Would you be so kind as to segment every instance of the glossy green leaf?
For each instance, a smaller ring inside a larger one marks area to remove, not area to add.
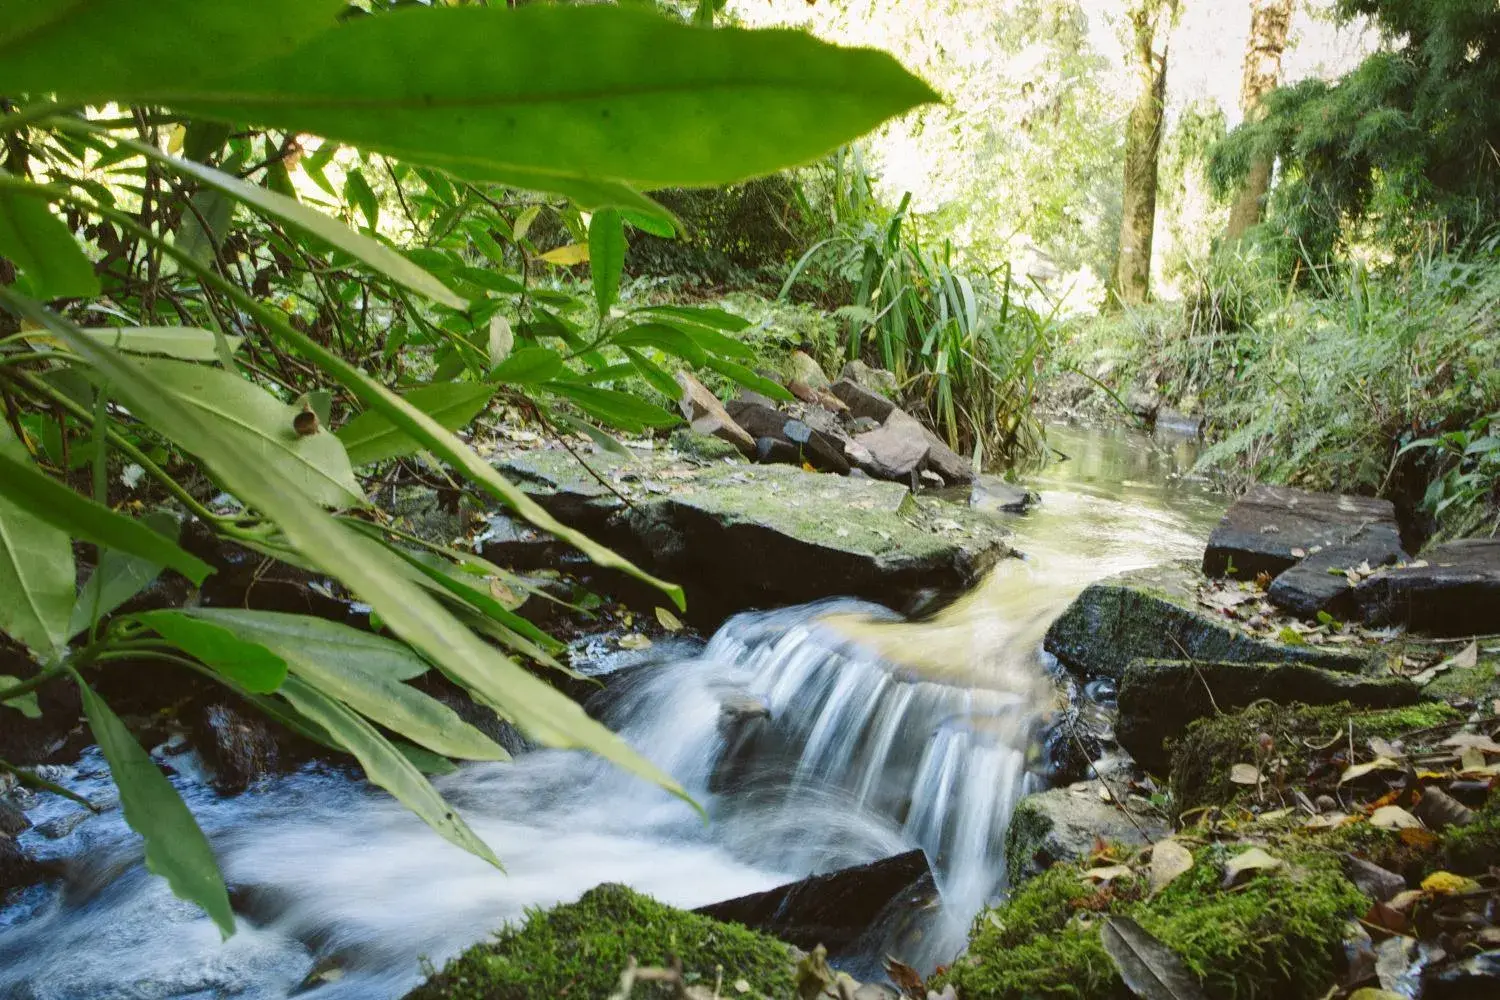
[[[516,350],[501,364],[492,369],[488,377],[497,382],[508,384],[534,384],[547,381],[559,375],[564,370],[561,356],[551,349],[533,346]]]
[[[144,838],[146,869],[166,879],[174,894],[203,908],[217,925],[225,938],[233,934],[236,925],[225,886],[211,847],[181,797],[110,708],[80,678],[79,685],[85,714],[119,791],[121,806],[127,823]]]
[[[432,787],[414,764],[369,723],[344,705],[323,694],[301,679],[290,676],[281,693],[297,711],[319,725],[358,759],[371,782],[384,788],[447,840],[499,867],[500,863],[491,851]]]
[[[729,183],[813,159],[891,118],[938,96],[884,53],[836,47],[796,31],[698,30],[650,12],[603,5],[534,5],[515,10],[475,7],[402,10],[346,22],[290,54],[234,76],[208,94],[186,87],[130,96],[211,117],[312,132],[469,177],[564,193],[586,204],[635,206],[608,194],[608,185],[701,186]]]
[[[210,566],[138,520],[122,515],[80,494],[41,472],[30,461],[15,458],[12,449],[0,450],[0,481],[6,502],[26,510],[34,517],[66,532],[69,536],[121,551],[173,568],[199,585],[213,571]]]
[[[278,690],[287,677],[288,666],[283,657],[265,645],[211,619],[205,620],[184,610],[162,610],[135,615],[135,620],[155,631],[171,644],[188,653],[227,678],[244,691],[254,694],[270,694]]]
[[[69,535],[36,515],[23,500],[16,476],[0,472],[0,596],[0,631],[42,656],[61,648],[66,641],[76,585],[73,553]],[[0,454],[7,462],[7,468],[31,464],[26,450],[5,421],[0,419]]]
[[[721,309],[703,306],[681,306],[659,305],[650,307],[647,311],[661,316],[683,320],[693,324],[731,332],[738,332],[748,328],[751,324],[745,318]]]
[[[633,348],[626,347],[622,349],[640,375],[660,393],[674,400],[681,395],[681,388],[670,374]]]
[[[213,331],[189,327],[96,327],[83,329],[84,333],[109,346],[129,353],[166,356],[189,361],[213,361],[218,359],[218,339]],[[243,337],[225,335],[225,340],[230,351],[236,351],[243,342]],[[50,335],[35,333],[27,337],[33,342],[57,342]]]
[[[740,384],[775,400],[790,401],[794,398],[790,392],[778,382],[761,376],[744,366],[721,357],[710,357],[707,361],[708,367]]]
[[[233,372],[171,360],[145,359],[134,362],[139,371],[164,395],[168,395],[185,408],[195,422],[212,425],[216,433],[231,441],[249,460],[263,468],[273,466],[282,471],[304,495],[320,503],[337,507],[365,502],[340,439],[324,431],[301,437],[293,427],[300,408],[287,404]]]
[[[241,68],[292,49],[316,33],[332,26],[344,0],[217,0],[211,3],[185,0],[0,0],[0,92],[9,94],[55,92],[68,99],[110,98],[156,87],[193,88]]]
[[[344,445],[351,463],[358,466],[411,454],[422,446],[408,433],[400,429],[386,416],[374,410],[366,410],[342,426],[335,435]],[[467,425],[484,410],[497,391],[497,385],[469,382],[447,382],[420,387],[403,394],[404,399],[448,430],[455,430]]]
[[[568,399],[593,416],[610,424],[635,433],[640,433],[647,427],[667,427],[682,422],[679,416],[629,393],[555,380],[542,386],[548,391]]]
[[[64,319],[1,287],[0,302],[26,320],[53,331],[107,378],[114,393],[135,415],[169,434],[182,448],[199,455],[230,490],[276,522],[288,544],[347,585],[391,630],[535,740],[549,746],[590,750],[678,795],[687,795],[676,781],[586,714],[581,707],[468,631],[419,586],[407,579],[404,566],[388,550],[339,523],[306,497],[275,467],[262,467],[248,459],[212,425],[198,423],[177,399],[160,393],[138,368],[108,349],[95,344]],[[574,544],[598,565],[621,569],[663,590],[682,608],[682,591],[650,576],[616,554],[560,524],[480,458],[422,414],[309,339],[295,343],[369,405],[381,408],[474,481],[480,483],[534,524]],[[276,331],[291,343],[290,331]]]
[[[99,562],[79,592],[68,627],[70,637],[94,626],[96,622],[145,589],[160,575],[164,565],[152,560],[107,548],[102,551]],[[157,511],[142,517],[142,522],[169,541],[174,541],[179,537],[180,525],[176,519],[164,511]]]
[[[188,207],[183,213],[177,236],[178,245],[200,262],[208,262],[212,260],[226,235],[233,215],[234,202],[221,192],[214,190],[197,191],[189,198]]]
[[[209,624],[265,649],[279,657],[296,676],[368,718],[442,755],[483,761],[509,759],[505,751],[443,703],[401,682],[426,670],[427,664],[402,644],[341,624],[309,616],[244,610],[198,608],[183,612],[198,624]]]
[[[707,353],[693,338],[678,328],[662,323],[644,323],[629,328],[612,337],[612,342],[621,347],[651,347],[681,358],[697,368],[706,365]]]
[[[378,227],[380,209],[377,197],[359,168],[353,168],[347,173],[344,191],[345,200],[358,208],[365,217],[369,229],[373,231]]]
[[[593,213],[588,232],[592,280],[596,303],[600,316],[605,317],[618,298],[625,254],[625,244],[623,222],[620,212],[614,209],[604,209]]]
[[[757,359],[754,349],[741,341],[720,331],[695,324],[673,320],[672,325],[686,334],[709,354],[740,361],[754,363]]]
[[[167,155],[155,147],[116,136],[111,140],[122,146],[151,157],[177,173],[191,177],[260,211],[280,218],[347,253],[396,282],[441,304],[460,310],[467,308],[467,302],[409,259],[375,239],[357,232],[336,219],[290,198],[203,164]]]
[[[9,675],[0,675],[0,706],[14,709],[30,720],[41,718],[41,712],[36,691],[32,691],[7,699],[5,695],[5,690],[23,683],[16,677]]]
[[[91,297],[99,294],[100,286],[92,265],[67,227],[49,209],[46,200],[16,188],[0,187],[0,257],[9,259],[24,276],[33,295],[40,298]]]

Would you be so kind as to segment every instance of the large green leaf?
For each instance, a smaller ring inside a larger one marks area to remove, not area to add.
[[[27,281],[33,294],[40,298],[91,297],[99,294],[100,286],[91,264],[66,226],[52,214],[43,198],[30,195],[24,188],[0,187],[0,255],[15,264]]]
[[[335,16],[344,8],[344,0],[216,0],[207,4],[199,0],[0,0],[0,92],[9,94],[53,92],[70,99],[109,98],[143,88],[203,86],[212,79],[296,47],[312,35],[333,25]]]
[[[138,614],[134,619],[155,631],[171,644],[188,653],[228,679],[237,687],[251,694],[270,694],[278,690],[287,678],[288,665],[282,656],[252,638],[245,638],[235,630],[210,620],[204,621],[185,611],[165,610]]]
[[[170,395],[190,412],[196,422],[213,425],[217,433],[232,441],[250,459],[263,467],[277,466],[308,497],[328,506],[347,506],[365,501],[342,443],[334,435],[321,431],[302,437],[293,427],[298,408],[287,404],[233,372],[171,360],[145,359],[134,362],[161,394]]]
[[[602,5],[533,5],[515,11],[480,7],[412,9],[348,21],[296,51],[233,76],[209,92],[169,85],[158,92],[121,94],[207,116],[311,132],[471,177],[572,194],[568,186],[618,182],[646,187],[720,185],[811,160],[892,117],[938,97],[885,53],[837,47],[796,31],[698,30],[649,12]]]
[[[516,350],[500,364],[491,370],[489,377],[497,382],[509,384],[532,384],[549,380],[562,373],[564,367],[562,357],[556,352],[548,348],[532,346]]]
[[[369,723],[344,705],[323,694],[298,677],[290,677],[280,692],[297,711],[314,722],[350,751],[361,763],[369,780],[388,791],[447,840],[499,867],[499,860],[432,787],[416,766]]]
[[[76,585],[73,552],[68,534],[35,515],[27,505],[20,503],[20,488],[15,477],[0,471],[0,596],[0,630],[40,655],[59,649],[66,641]],[[7,468],[30,464],[29,456],[6,422],[0,419],[0,454],[7,462]]]
[[[216,923],[225,938],[234,933],[235,923],[226,888],[209,843],[179,795],[111,709],[80,678],[79,683],[85,714],[118,788],[125,821],[144,838],[146,869],[166,879],[174,894],[202,907]]]
[[[18,678],[10,675],[0,675],[0,705],[19,711],[25,718],[38,719],[42,716],[36,691],[30,691],[10,699],[5,698],[5,689],[15,687],[22,683]]]
[[[644,323],[629,328],[613,336],[611,341],[621,347],[651,347],[679,357],[696,367],[706,364],[707,357],[705,349],[680,329],[663,323]]]
[[[367,410],[348,422],[338,430],[336,436],[344,445],[351,463],[358,466],[411,454],[422,447],[417,440],[399,428],[386,416],[374,410]],[[445,429],[455,430],[467,425],[485,408],[498,389],[497,385],[471,382],[447,382],[420,387],[403,394],[406,401],[431,417]]]
[[[470,632],[419,586],[408,580],[406,567],[380,545],[347,528],[306,497],[278,467],[256,464],[213,424],[197,422],[191,410],[173,396],[160,393],[140,369],[116,353],[93,342],[64,319],[1,287],[0,302],[22,317],[57,334],[110,382],[113,392],[137,415],[201,458],[234,494],[276,522],[289,545],[336,577],[378,613],[392,631],[540,743],[555,747],[588,749],[681,796],[686,794],[677,782],[591,718],[580,707]],[[680,606],[682,592],[648,576],[611,551],[562,526],[427,417],[309,340],[298,345],[371,406],[378,406],[471,477],[490,488],[545,531],[551,523],[597,563],[627,570],[670,593]]]
[[[211,567],[144,523],[117,513],[105,506],[85,497],[41,472],[29,461],[16,458],[11,448],[0,451],[0,481],[6,502],[27,510],[35,517],[64,531],[70,536],[137,556],[174,569],[198,584],[213,571]]]
[[[74,605],[68,628],[69,636],[77,635],[145,589],[159,576],[163,566],[157,562],[110,549],[103,549],[97,565],[80,591]],[[176,538],[179,526],[176,520],[164,512],[156,512],[144,519],[147,524],[170,539]]]
[[[473,760],[504,760],[509,754],[447,706],[401,681],[424,671],[428,665],[402,644],[341,624],[309,616],[244,610],[198,608],[182,612],[200,624],[211,624],[266,649],[284,660],[292,673],[374,721],[444,755]]]
[[[189,327],[109,327],[105,328],[85,328],[84,333],[119,350],[138,354],[161,355],[187,361],[213,361],[218,359],[218,339],[213,331]],[[243,337],[227,335],[224,338],[230,351],[236,351],[243,341]]]
[[[623,220],[619,211],[614,209],[605,209],[595,213],[591,219],[588,232],[592,282],[601,323],[618,297],[625,254]]]
[[[634,433],[640,433],[647,427],[661,427],[672,426],[681,422],[681,417],[630,393],[555,380],[542,386],[548,391],[567,398],[585,411],[603,421]]]

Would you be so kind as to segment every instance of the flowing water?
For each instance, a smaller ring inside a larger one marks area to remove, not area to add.
[[[0,914],[0,998],[7,1000],[267,1000],[289,996],[318,963],[339,975],[307,995],[320,1000],[393,1000],[419,980],[422,958],[439,963],[529,907],[570,900],[603,881],[624,882],[667,902],[691,908],[920,846],[936,867],[942,904],[906,920],[873,946],[925,967],[954,956],[971,916],[1004,889],[1003,837],[1014,803],[1032,782],[1027,764],[1041,717],[1059,701],[1056,678],[1039,643],[1047,625],[1088,582],[1114,572],[1196,554],[1221,505],[1200,484],[1183,477],[1193,458],[1191,444],[1055,427],[1052,443],[1068,457],[1031,480],[1043,503],[1027,515],[1007,515],[1025,560],[1008,560],[977,589],[926,622],[907,622],[878,607],[843,601],[736,616],[706,643],[657,644],[652,664],[633,669],[607,693],[606,722],[685,785],[711,817],[707,823],[688,806],[585,755],[550,751],[525,755],[512,764],[469,765],[437,784],[507,865],[503,874],[445,843],[391,801],[330,769],[311,767],[233,798],[220,798],[194,776],[190,755],[173,758],[178,784],[215,846],[243,914],[238,933],[225,944],[210,922],[142,870],[139,845],[115,809],[75,824],[77,806],[39,797],[23,844],[40,855],[69,861],[64,885],[35,888]],[[111,795],[107,771],[96,751],[53,776],[91,798]]]

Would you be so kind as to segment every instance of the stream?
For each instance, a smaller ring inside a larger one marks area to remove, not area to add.
[[[1224,505],[1201,482],[1185,476],[1196,455],[1190,440],[1050,427],[1049,441],[1067,457],[1027,480],[1043,500],[1027,515],[1003,514],[1024,560],[1007,560],[980,586],[927,621],[907,622],[873,605],[841,600],[734,616],[710,640],[660,643],[605,694],[604,721],[683,783],[711,817],[707,823],[686,804],[585,754],[540,750],[506,764],[471,764],[435,783],[507,866],[503,874],[445,842],[391,800],[330,768],[312,765],[235,797],[219,797],[179,755],[174,780],[213,842],[242,914],[237,935],[223,943],[211,922],[143,870],[139,843],[115,808],[78,822],[79,807],[56,797],[38,797],[22,844],[40,857],[68,860],[67,880],[27,891],[0,913],[0,998],[7,1000],[266,1000],[291,996],[317,962],[339,971],[307,995],[318,1000],[395,1000],[420,980],[422,959],[439,964],[528,908],[572,900],[601,882],[623,882],[673,905],[696,907],[921,846],[937,871],[943,904],[889,929],[901,958],[926,969],[957,954],[974,913],[1004,890],[1003,838],[1014,803],[1037,779],[1028,772],[1040,721],[1062,698],[1054,667],[1040,648],[1045,627],[1090,580],[1198,552]],[[770,716],[727,768],[721,707],[726,699],[762,704]],[[90,798],[111,799],[113,786],[97,749],[47,775]]]

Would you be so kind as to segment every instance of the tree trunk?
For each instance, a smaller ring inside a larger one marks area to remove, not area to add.
[[[1148,300],[1157,193],[1158,159],[1163,134],[1168,44],[1179,0],[1134,0],[1129,13],[1132,32],[1134,68],[1138,86],[1137,97],[1127,122],[1120,240],[1111,292],[1115,304],[1140,305]]]
[[[1264,96],[1279,84],[1282,56],[1288,40],[1295,0],[1252,0],[1251,27],[1244,64],[1241,102],[1246,122],[1254,120],[1260,115]],[[1240,240],[1248,230],[1261,220],[1274,165],[1273,156],[1267,155],[1255,158],[1234,200],[1225,238],[1230,243]]]

